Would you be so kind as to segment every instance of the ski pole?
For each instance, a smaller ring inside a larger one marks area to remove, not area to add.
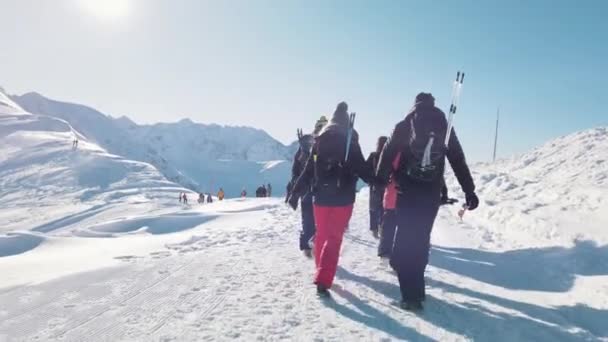
[[[445,142],[445,146],[448,147],[449,145],[449,141],[451,134],[453,126],[453,119],[456,112],[459,104],[459,100],[462,89],[463,82],[465,73],[458,71],[456,79],[453,88],[453,92],[452,101],[449,110],[448,124]]]
[[[349,126],[347,131],[346,144],[345,162],[349,161],[348,160],[350,149],[352,137],[354,126],[354,124],[356,113],[351,113],[349,117]]]

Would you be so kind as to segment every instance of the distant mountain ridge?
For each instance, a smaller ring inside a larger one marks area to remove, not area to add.
[[[222,186],[229,196],[237,196],[243,187],[251,192],[262,183],[275,183],[280,195],[289,175],[288,163],[275,163],[268,167],[268,161],[285,161],[290,159],[294,151],[293,145],[285,146],[262,130],[249,127],[238,127],[196,123],[187,118],[174,123],[159,123],[151,125],[139,125],[126,116],[115,118],[83,105],[53,100],[33,91],[19,96],[11,96],[12,100],[30,113],[51,116],[65,120],[76,130],[111,153],[135,160],[147,162],[154,166],[170,180],[196,191],[216,192]]]

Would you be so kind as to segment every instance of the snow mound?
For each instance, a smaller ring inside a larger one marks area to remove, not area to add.
[[[1,107],[0,112],[0,205],[3,209],[0,213],[0,219],[3,223],[0,232],[7,232],[15,230],[33,230],[43,233],[50,233],[93,216],[114,205],[146,203],[167,195],[172,202],[183,188],[169,181],[150,164],[129,160],[109,153],[94,143],[87,140],[80,140],[77,148],[73,148],[72,143],[76,135],[82,139],[82,135],[64,120],[43,115],[33,115],[23,111],[17,116],[11,114],[14,108]]]
[[[578,240],[605,236],[602,232],[608,225],[608,128],[601,127],[579,132],[553,140],[526,154],[508,159],[499,160],[495,163],[485,163],[472,166],[481,204],[478,210],[470,217],[480,226],[493,226],[492,234],[508,236],[523,246],[552,244],[556,238],[564,243],[573,243]],[[451,191],[458,193],[460,190],[452,176],[449,181]],[[532,240],[522,239],[522,231],[529,231],[536,238]],[[495,238],[488,236],[489,242]]]
[[[10,233],[5,235],[0,234],[0,257],[10,256],[19,254],[24,253],[35,248],[43,242],[44,238],[41,236],[25,233]]]
[[[191,213],[176,213],[154,216],[148,216],[122,219],[90,227],[88,229],[93,232],[114,234],[118,233],[139,232],[144,231],[153,234],[164,234],[173,233],[193,228],[218,217],[215,215],[206,215],[198,213]]]

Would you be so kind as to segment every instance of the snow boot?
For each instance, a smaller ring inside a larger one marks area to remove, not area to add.
[[[312,258],[312,250],[310,249],[305,249],[301,252],[303,252],[304,256],[310,259]]]
[[[410,300],[408,301],[402,300],[400,304],[400,307],[405,310],[408,311],[414,312],[418,312],[423,310],[422,301],[416,301]]]
[[[375,239],[379,239],[380,238],[379,231],[376,229],[372,230],[371,229],[372,234]]]
[[[330,298],[331,296],[330,292],[329,292],[328,288],[323,285],[319,284],[317,284],[317,295],[321,298]]]

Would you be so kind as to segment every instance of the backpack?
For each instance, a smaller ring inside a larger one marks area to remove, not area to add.
[[[414,182],[427,183],[433,182],[442,178],[445,166],[445,158],[447,149],[444,143],[447,130],[447,123],[444,115],[440,110],[434,108],[418,108],[408,116],[407,122],[409,133],[409,141],[405,147],[405,151],[402,151],[406,158],[402,158],[400,169],[406,178]]]
[[[339,129],[328,129],[316,139],[313,158],[314,162],[314,186],[317,188],[322,187],[328,190],[332,190],[336,192],[341,188],[343,179],[351,174],[350,168],[348,167],[348,163],[345,159],[346,147],[346,132]]]

